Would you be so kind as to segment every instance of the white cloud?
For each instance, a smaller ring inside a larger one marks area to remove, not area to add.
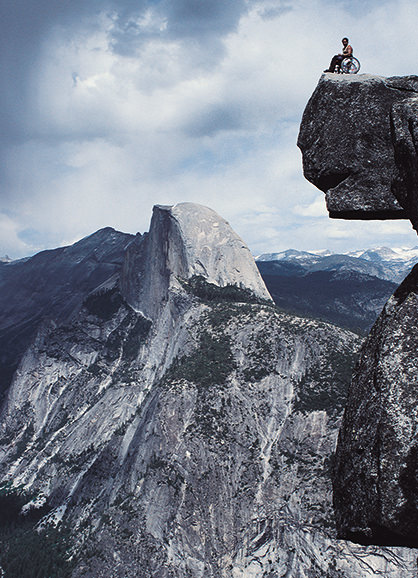
[[[18,226],[14,218],[5,214],[0,212],[0,258],[7,256],[25,255],[32,252],[32,247],[24,242],[18,235]]]
[[[44,27],[42,47],[26,78],[25,115],[19,115],[13,124],[20,133],[10,134],[0,173],[2,208],[10,215],[9,232],[0,239],[0,255],[6,245],[15,256],[39,248],[39,238],[44,238],[44,247],[87,234],[106,224],[130,232],[147,229],[153,203],[174,203],[187,200],[209,205],[226,217],[256,253],[294,246],[300,248],[348,247],[399,238],[399,243],[413,244],[415,237],[408,224],[331,221],[326,217],[323,195],[303,179],[296,142],[301,113],[330,57],[340,48],[340,37],[348,35],[366,72],[401,74],[413,71],[418,41],[413,23],[418,18],[418,8],[410,1],[376,3],[342,2],[337,5],[326,0],[280,2],[267,0],[237,4],[213,3],[208,19],[199,21],[199,3],[183,0],[174,9],[165,4],[150,6],[136,13],[123,3],[112,11],[70,19]],[[195,26],[186,27],[184,13]],[[38,232],[33,236],[23,233],[28,230]]]
[[[307,205],[297,205],[293,207],[293,212],[299,215],[306,217],[323,217],[327,215],[324,199],[324,196],[321,192],[315,199],[315,200]]]

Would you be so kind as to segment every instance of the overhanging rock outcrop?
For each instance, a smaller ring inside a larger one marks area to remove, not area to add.
[[[418,546],[418,270],[416,266],[388,302],[373,328],[364,346],[352,382],[338,441],[333,487],[338,531],[341,537],[371,544]],[[410,218],[414,228],[418,229],[418,76],[384,78],[367,75],[354,77],[326,74],[321,79],[304,112],[298,143],[302,151],[305,177],[325,192],[330,217],[367,219]]]
[[[369,75],[348,75],[324,74],[306,107],[301,124],[298,145],[303,154],[304,176],[326,194],[327,207],[331,217],[362,219],[380,219],[411,218],[415,229],[418,223],[417,201],[418,179],[417,157],[418,135],[418,76],[387,78]]]

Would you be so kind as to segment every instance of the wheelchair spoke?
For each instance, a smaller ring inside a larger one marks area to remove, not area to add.
[[[360,62],[355,57],[351,57],[343,60],[341,64],[341,69],[343,73],[350,74],[355,74],[359,71],[360,67]]]

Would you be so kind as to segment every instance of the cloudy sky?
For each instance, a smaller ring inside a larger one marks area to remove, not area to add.
[[[364,71],[388,76],[418,73],[417,3],[412,0],[351,0],[347,1],[305,0],[2,0],[0,7],[1,34],[0,145],[0,254],[15,258],[74,241],[106,225],[131,233],[148,231],[152,205],[192,201],[210,206],[230,221],[255,254],[288,248],[345,250],[375,246],[418,246],[418,241],[408,221],[378,223],[328,220],[322,193],[303,179],[296,141],[302,111],[331,55],[340,50],[340,37],[348,35]]]

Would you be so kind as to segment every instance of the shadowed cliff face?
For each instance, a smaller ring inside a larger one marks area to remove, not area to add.
[[[40,326],[45,319],[62,322],[67,321],[80,309],[84,300],[91,291],[112,277],[117,277],[122,266],[127,245],[132,241],[134,236],[116,231],[108,226],[70,246],[41,252],[30,258],[0,264],[0,404],[24,352],[34,338]],[[139,233],[136,239],[142,239]]]
[[[333,487],[337,526],[340,537],[366,544],[418,546],[418,403],[418,266],[416,266],[385,306],[362,349],[360,360],[355,370],[340,431],[336,454]],[[327,74],[322,77],[306,108],[302,122],[298,144],[302,151],[305,177],[325,192],[330,217],[368,219],[409,218],[418,230],[418,77],[379,78],[366,75],[352,77]]]
[[[208,282],[220,287],[231,284],[241,288],[245,287],[262,300],[272,301],[261,278],[248,248],[227,222],[211,209],[194,203],[180,203],[172,207],[159,205],[154,207],[150,230],[143,240],[140,236],[128,248],[122,273],[121,288],[124,297],[131,306],[151,319],[155,319],[160,312],[162,304],[167,301],[170,287],[176,290],[181,290],[181,280],[185,281],[195,276],[203,276]]]
[[[305,177],[325,193],[327,206],[331,217],[354,219],[381,219],[410,218],[415,228],[418,223],[416,204],[418,177],[416,145],[418,138],[416,115],[418,104],[418,76],[385,78],[368,75],[349,76],[345,75],[327,74],[322,76],[304,112],[298,142],[303,154],[303,167]]]
[[[335,463],[334,498],[338,528],[342,537],[363,543],[400,545],[418,547],[418,468],[417,457],[418,437],[417,433],[418,417],[417,403],[418,395],[417,375],[418,349],[418,265],[413,270],[389,300],[366,341],[351,384],[347,406],[340,431]]]

